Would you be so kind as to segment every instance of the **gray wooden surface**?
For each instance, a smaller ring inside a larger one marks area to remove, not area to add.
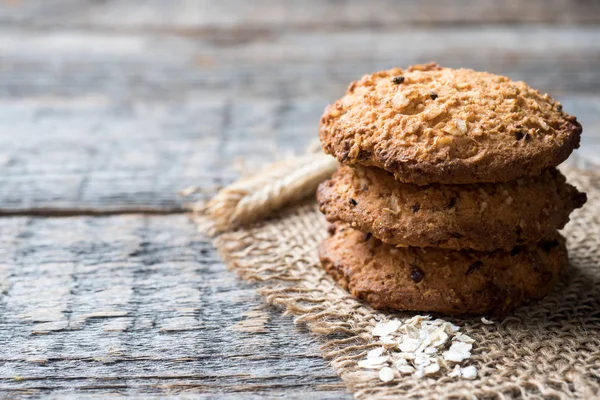
[[[253,398],[349,398],[340,381],[319,355],[319,343],[302,328],[263,303],[252,287],[227,271],[205,236],[186,219],[177,191],[192,184],[203,187],[198,197],[207,197],[245,171],[293,153],[302,152],[314,137],[322,107],[342,94],[349,81],[373,70],[435,60],[448,66],[483,69],[521,79],[561,100],[566,110],[578,116],[584,126],[583,144],[569,162],[589,169],[600,163],[600,2],[593,1],[385,1],[183,1],[139,1],[3,0],[0,9],[0,397],[179,396]]]

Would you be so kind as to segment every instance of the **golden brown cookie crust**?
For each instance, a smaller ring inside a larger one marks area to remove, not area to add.
[[[320,185],[317,194],[320,210],[330,222],[342,221],[363,232],[369,232],[384,242],[400,246],[437,247],[452,249],[469,248],[484,251],[499,249],[509,250],[523,243],[536,242],[562,228],[569,220],[569,213],[585,204],[586,196],[568,183],[563,175],[554,168],[543,171],[540,176],[522,178],[508,182],[495,184],[489,183],[454,185],[435,184],[424,186],[397,182],[391,173],[372,167],[350,167],[342,166],[330,179]]]
[[[394,173],[397,180],[422,185],[432,183],[456,184],[506,181],[529,175],[537,175],[544,169],[561,164],[579,144],[582,129],[576,118],[563,112],[561,105],[546,94],[541,94],[520,81],[513,81],[506,77],[467,69],[443,68],[434,64],[412,66],[405,70],[397,68],[364,76],[350,85],[345,96],[326,108],[320,123],[320,139],[325,152],[333,155],[342,163],[349,165],[359,164],[378,167]]]
[[[333,235],[324,241],[319,248],[319,255],[324,268],[337,282],[354,296],[365,301],[375,308],[427,312],[436,312],[453,315],[468,314],[503,314],[526,301],[545,297],[567,269],[568,261],[564,238],[557,234],[547,240],[515,248],[512,252],[498,251],[488,253],[465,250],[457,251],[429,248],[396,248],[348,227],[344,224],[336,224]]]

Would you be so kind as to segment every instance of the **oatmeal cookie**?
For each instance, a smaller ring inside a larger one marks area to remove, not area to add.
[[[437,247],[452,249],[470,248],[482,251],[501,249],[509,250],[518,245],[530,242],[536,242],[562,228],[569,220],[569,213],[585,204],[586,195],[567,183],[565,177],[555,168],[544,170],[541,175],[496,184],[488,183],[457,185],[434,184],[426,186],[397,182],[391,173],[372,167],[350,167],[342,166],[330,179],[319,186],[317,197],[321,211],[330,222],[342,221],[363,232],[371,233],[384,242],[400,246]]]
[[[353,229],[344,224],[336,224],[334,233],[322,243],[319,249],[319,255],[324,268],[337,282],[354,296],[365,301],[375,308],[429,312],[436,312],[453,315],[466,314],[503,314],[526,301],[545,297],[568,268],[568,262],[564,239],[557,233],[545,240],[517,247],[510,251],[479,252],[471,250],[456,251],[433,248],[396,248]]]
[[[364,76],[350,85],[344,97],[327,107],[321,118],[319,131],[323,149],[344,164],[374,166],[392,172],[399,181],[423,185],[433,183],[455,184],[508,181],[524,176],[539,175],[544,169],[561,164],[579,144],[582,127],[574,117],[563,112],[561,104],[519,81],[513,81],[506,77],[467,69],[444,68],[434,64],[412,66],[406,69],[396,68]]]

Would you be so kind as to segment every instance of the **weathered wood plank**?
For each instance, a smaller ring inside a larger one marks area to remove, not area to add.
[[[206,197],[239,175],[239,162],[242,158],[247,170],[294,152],[302,152],[309,141],[315,138],[318,118],[325,104],[324,100],[306,99],[291,100],[257,99],[237,99],[230,101],[196,99],[183,102],[154,102],[138,101],[132,105],[100,99],[87,100],[75,98],[62,100],[32,99],[25,101],[5,101],[0,108],[0,195],[0,214],[26,210],[30,212],[65,213],[135,211],[182,211],[177,191],[191,185],[202,186],[203,192],[198,197]]]
[[[284,394],[300,398],[309,394],[321,398],[346,398],[343,385],[320,357],[318,344],[306,331],[261,302],[254,290],[225,268],[204,236],[183,215],[165,216],[123,216],[106,217],[39,218],[17,217],[0,219],[0,392],[11,395],[29,393],[35,396],[81,392],[129,394],[226,393],[244,398],[248,395],[280,396]]]
[[[0,4],[0,23],[45,28],[70,26],[92,29],[157,29],[189,34],[202,34],[211,29],[266,30],[301,29],[337,29],[367,27],[374,29],[410,24],[438,25],[443,24],[547,23],[568,24],[596,23],[600,21],[600,3],[593,1],[558,0],[548,1],[541,0],[513,1],[480,0],[476,1],[462,0],[449,2],[442,0],[407,0],[400,2],[389,0],[364,1],[360,0],[331,1],[315,0],[298,0],[292,1],[260,0],[249,3],[235,0],[190,0],[160,1],[111,0],[98,2],[74,2],[67,0],[30,0],[26,1],[6,1]]]
[[[134,211],[155,212],[181,212],[183,199],[176,192],[190,185],[200,186],[203,190],[196,198],[205,198],[238,176],[242,159],[246,172],[294,152],[302,152],[317,136],[318,119],[328,100],[324,98],[272,99],[195,100],[163,102],[138,101],[129,105],[103,98],[91,99],[68,98],[64,99],[32,99],[1,103],[0,112],[0,214],[14,213],[68,215],[87,213],[108,213]],[[582,148],[576,152],[572,162],[585,166],[581,159],[588,159],[600,164],[600,96],[560,96],[566,110],[577,115],[585,127]]]
[[[377,32],[367,29],[342,32],[285,32],[269,35],[246,35],[239,40],[223,41],[211,36],[199,38],[157,34],[140,34],[91,32],[79,30],[54,30],[43,34],[17,28],[0,28],[0,98],[21,98],[45,96],[108,96],[126,101],[139,97],[168,100],[202,95],[206,97],[285,97],[321,96],[334,99],[350,81],[369,71],[432,61],[454,67],[468,67],[508,75],[515,79],[523,79],[536,88],[556,94],[567,91],[595,93],[600,89],[600,27],[547,27],[441,28],[437,29],[421,28],[410,29],[401,27]]]

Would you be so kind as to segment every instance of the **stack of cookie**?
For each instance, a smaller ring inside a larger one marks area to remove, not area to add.
[[[556,167],[578,146],[582,129],[576,118],[563,112],[559,103],[520,82],[492,74],[463,69],[456,70],[430,64],[379,72],[352,83],[344,96],[326,109],[320,123],[320,138],[324,151],[335,156],[342,165],[330,180],[320,185],[317,195],[321,211],[332,224],[329,237],[321,245],[319,251],[323,266],[345,289],[377,308],[438,312],[448,314],[501,314],[527,301],[545,296],[565,272],[568,264],[564,238],[557,233],[568,221],[570,212],[586,203],[586,196],[568,183]]]

